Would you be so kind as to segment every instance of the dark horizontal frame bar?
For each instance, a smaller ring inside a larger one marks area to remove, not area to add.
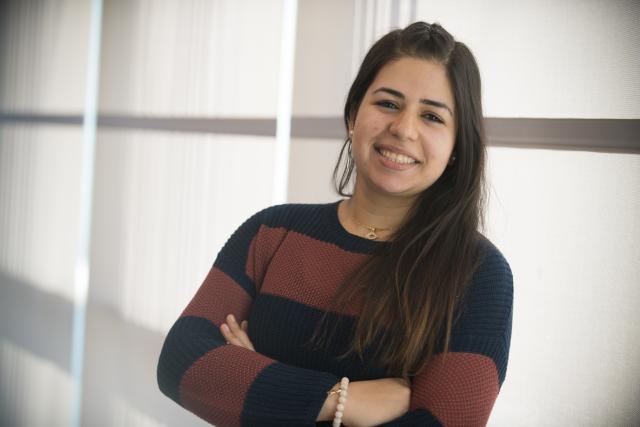
[[[556,119],[534,118],[487,118],[485,122],[487,136],[490,145],[523,148],[534,148],[631,153],[640,153],[640,119]]]
[[[105,114],[99,114],[97,123],[99,127],[184,132],[223,134],[235,134],[259,136],[275,136],[276,130],[276,120],[269,118],[248,119],[244,118],[210,118],[188,117],[151,117]],[[80,115],[22,114],[0,113],[0,122],[7,122],[37,124],[81,125],[84,118]]]
[[[73,125],[75,126],[82,125],[83,119],[82,115],[65,115],[43,114],[10,113],[1,112],[0,115],[0,123],[12,122],[17,123],[40,124],[69,125]]]
[[[138,117],[107,115],[99,115],[98,120],[98,126],[103,127],[173,131],[182,132],[208,133],[219,134],[234,134],[258,136],[275,136],[276,132],[276,120],[268,118],[263,119],[257,118],[253,119],[241,118],[192,118],[186,117],[182,118]]]
[[[536,118],[485,118],[488,145],[492,146],[609,152],[640,153],[640,119],[558,119]],[[276,119],[268,118],[209,118],[187,117],[148,117],[124,115],[100,114],[98,118],[98,126],[108,128],[151,130],[219,134],[227,134],[274,137],[276,133]],[[335,139],[343,139],[346,135],[342,118],[336,117],[293,117],[291,127],[292,138]],[[78,126],[82,125],[82,116],[78,115],[29,114],[21,113],[0,113],[0,123],[18,123],[67,125]]]

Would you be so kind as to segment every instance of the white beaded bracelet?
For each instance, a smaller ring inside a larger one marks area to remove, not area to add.
[[[328,394],[338,393],[338,403],[336,407],[336,410],[333,421],[333,427],[340,427],[342,420],[344,412],[345,405],[347,398],[347,391],[349,383],[349,379],[346,377],[341,378],[340,389],[330,391]]]

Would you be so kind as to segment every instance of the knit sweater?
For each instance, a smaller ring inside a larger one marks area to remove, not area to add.
[[[320,351],[305,346],[343,279],[363,262],[381,242],[368,240],[348,233],[338,221],[337,202],[326,204],[291,204],[274,206],[258,212],[242,224],[225,243],[202,285],[170,330],[163,345],[157,369],[158,384],[162,392],[188,410],[218,427],[241,426],[312,426],[329,424],[315,421],[330,389],[345,375],[352,381],[386,378],[385,368],[369,363],[370,354],[337,359],[348,348],[350,327],[357,318],[361,305],[355,304],[339,315],[340,327],[335,337]],[[420,374],[411,377],[410,411],[384,426],[474,426],[485,425],[505,377],[511,333],[513,291],[510,267],[496,247],[484,238],[481,261],[459,306],[461,310],[453,329],[448,353],[434,355]],[[228,344],[218,329],[230,312],[239,320],[248,320],[248,333],[256,351]]]

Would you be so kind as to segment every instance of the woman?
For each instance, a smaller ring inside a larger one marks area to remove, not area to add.
[[[472,53],[439,25],[419,22],[387,34],[370,49],[348,94],[344,114],[347,137],[333,174],[339,193],[348,198],[328,205],[293,204],[270,207],[249,218],[228,240],[199,290],[168,334],[158,364],[158,381],[162,391],[182,406],[217,426],[299,426],[325,424],[353,426],[462,426],[485,425],[505,376],[510,341],[513,291],[510,267],[498,250],[477,231],[482,215],[485,152],[479,73]],[[352,195],[344,192],[355,177]]]

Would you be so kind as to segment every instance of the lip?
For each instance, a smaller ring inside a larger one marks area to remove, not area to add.
[[[379,144],[377,143],[373,145],[376,150],[380,150],[382,149],[393,152],[398,154],[402,154],[411,158],[417,162],[417,163],[421,163],[415,156],[408,152],[404,150],[394,146],[383,144]]]
[[[375,156],[378,160],[385,168],[397,171],[404,171],[412,169],[418,165],[418,163],[410,163],[406,164],[398,163],[382,155],[379,150],[375,150]]]

